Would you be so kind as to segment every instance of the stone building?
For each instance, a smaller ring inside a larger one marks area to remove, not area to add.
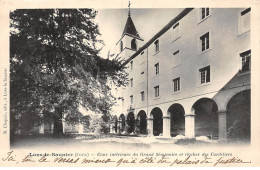
[[[117,93],[122,110],[118,114],[116,124],[114,131],[122,133],[135,133],[148,134],[156,136],[171,137],[182,135],[191,138],[199,136],[206,136],[213,139],[225,140],[231,138],[243,140],[250,140],[250,93],[251,89],[250,76],[250,60],[251,56],[250,39],[250,8],[195,8],[197,9],[185,8],[148,41],[144,41],[137,31],[129,11],[128,18],[122,35],[116,45],[118,50],[117,55],[125,59],[126,70],[129,74],[129,86],[121,89]]]

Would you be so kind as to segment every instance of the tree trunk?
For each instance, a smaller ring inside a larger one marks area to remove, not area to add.
[[[56,109],[56,114],[54,116],[54,129],[53,131],[54,135],[62,135],[63,133],[62,117],[62,111],[59,107],[59,109]]]

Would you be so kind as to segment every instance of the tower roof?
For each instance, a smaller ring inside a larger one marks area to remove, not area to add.
[[[130,8],[130,0],[129,3],[128,8],[129,6],[128,16],[125,27],[123,31],[122,36],[118,42],[117,41],[117,45],[125,35],[131,36],[140,40],[143,41],[143,40],[139,35],[139,34],[136,29],[131,17]]]
[[[131,35],[137,38],[142,39],[139,35],[139,33],[138,33],[132,20],[130,15],[129,15],[125,26],[124,30],[122,34],[122,37],[127,34],[128,35],[130,35],[131,37]]]
[[[174,18],[164,27],[156,34],[145,44],[140,48],[129,58],[124,62],[124,66],[125,65],[129,62],[134,58],[137,56],[144,50],[151,45],[154,41],[168,30],[181,19],[185,16],[192,10],[194,9],[192,8],[185,8],[181,13]]]

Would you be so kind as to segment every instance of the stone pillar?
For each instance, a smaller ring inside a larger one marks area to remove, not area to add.
[[[164,137],[171,138],[170,131],[170,120],[171,120],[169,116],[165,116],[167,117],[163,117],[163,135]]]
[[[123,129],[122,124],[123,122],[121,118],[119,116],[118,123],[119,126],[118,127],[120,135]]]
[[[64,119],[60,120],[62,121],[63,129],[63,134],[67,133],[66,132],[66,128],[67,124],[65,120]]]
[[[112,133],[117,133],[115,132],[116,126],[115,121],[112,121],[111,125],[112,131]]]
[[[109,125],[109,132],[112,133],[113,133],[112,128],[113,130],[112,121]]]
[[[39,134],[44,134],[44,123],[40,123],[42,124],[39,126]]]
[[[218,126],[219,130],[218,128],[219,134],[219,140],[223,141],[227,139],[227,129],[226,116],[226,112],[225,110],[223,111],[218,111]]]
[[[55,133],[54,132],[54,123],[52,121],[51,126],[51,134]]]
[[[122,126],[121,128],[122,121],[120,119],[117,123],[117,128],[118,134],[121,134],[121,130]]]
[[[41,116],[42,122],[39,126],[39,134],[44,134],[44,127],[45,129],[44,122],[45,122],[44,119],[44,115],[43,114],[39,114],[40,118]]]
[[[138,134],[137,129],[139,129],[139,131],[140,131],[140,126],[138,126],[138,118],[135,119],[135,124],[134,124],[134,132],[135,134]],[[140,132],[139,133],[140,133]]]
[[[112,127],[112,132],[115,133],[116,133],[115,128],[116,130],[116,124],[114,120],[111,125]]]
[[[80,123],[79,124],[78,129],[78,133],[81,134],[84,132],[84,125]]]
[[[125,130],[125,127],[122,125],[126,122],[121,119],[120,123],[120,127],[122,134]]]
[[[194,138],[195,136],[195,114],[193,113],[189,114],[186,114],[185,117],[185,136],[189,138]]]
[[[153,118],[147,118],[147,126],[149,127],[147,127],[149,134],[148,132],[148,136],[153,136]]]
[[[127,119],[125,119],[125,133],[128,133],[128,126]]]

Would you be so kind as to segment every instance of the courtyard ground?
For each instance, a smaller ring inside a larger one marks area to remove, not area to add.
[[[52,136],[41,135],[33,136],[22,136],[18,137],[13,141],[11,145],[11,149],[32,149],[43,150],[47,148],[52,149],[62,149],[71,150],[79,149],[79,150],[83,148],[88,150],[95,149],[100,150],[104,149],[119,150],[146,150],[153,149],[160,150],[177,149],[181,148],[192,149],[199,147],[215,147],[221,145],[228,145],[225,143],[221,143],[215,140],[206,140],[202,138],[192,139],[187,139],[179,137],[171,138],[156,137],[136,136],[128,136],[111,134],[109,135],[103,135],[98,137],[93,135],[73,135],[64,135],[56,137]]]

